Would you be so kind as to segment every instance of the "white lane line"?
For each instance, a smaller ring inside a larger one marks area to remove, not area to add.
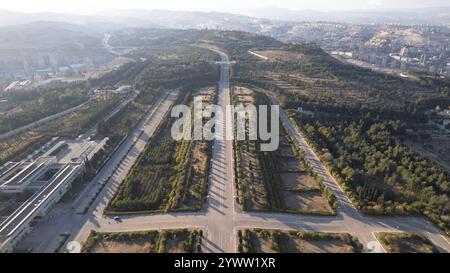
[[[441,234],[440,236],[450,245],[450,242],[447,238],[447,237]]]

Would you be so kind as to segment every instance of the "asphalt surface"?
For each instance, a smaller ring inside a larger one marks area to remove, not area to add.
[[[107,163],[88,186],[72,204],[59,203],[40,221],[34,226],[32,231],[18,247],[22,249],[31,249],[35,252],[54,252],[60,243],[62,234],[70,235],[70,240],[79,240],[87,238],[91,229],[95,229],[97,220],[102,217],[104,209],[133,164],[139,155],[144,149],[148,141],[153,134],[175,100],[178,94],[178,90],[174,90],[169,93],[167,97],[162,98],[151,107],[149,108],[144,117],[133,132],[122,144]],[[100,182],[108,178],[111,177],[97,196],[96,193],[99,190]],[[89,208],[86,213],[80,214],[88,206]],[[95,196],[95,202],[91,201]]]
[[[230,98],[229,77],[229,69],[228,56],[218,51],[221,56],[220,69],[221,70],[218,94],[218,105],[222,110],[225,115],[217,117],[216,124],[221,128],[216,128],[209,177],[209,190],[206,207],[207,229],[205,241],[203,248],[206,252],[235,252],[235,236],[233,232],[234,226],[233,219],[234,215],[233,180],[234,175],[233,160],[233,142],[229,136],[232,132],[233,120],[231,114],[226,112],[226,107],[231,104]]]
[[[0,241],[5,239],[22,226],[21,224],[29,219],[30,215],[36,214],[36,212],[39,208],[38,206],[47,199],[50,198],[51,194],[56,191],[59,186],[64,182],[66,178],[72,175],[77,171],[78,167],[73,165],[68,164],[56,174],[54,178],[41,190],[31,197],[30,201],[23,204],[17,211],[17,213],[12,214],[5,222],[0,225]]]
[[[368,253],[373,246],[373,252],[384,252],[374,236],[375,232],[420,232],[427,236],[442,252],[450,252],[450,242],[446,236],[424,217],[376,217],[364,216],[360,214],[301,135],[296,130],[281,108],[280,118],[299,147],[304,150],[307,159],[318,174],[324,178],[325,184],[336,196],[340,205],[337,216],[312,216],[277,213],[241,213],[234,210],[233,164],[232,141],[220,139],[214,140],[214,149],[211,162],[207,203],[204,210],[197,212],[142,214],[123,216],[119,222],[103,214],[103,210],[124,178],[139,153],[144,149],[147,138],[140,139],[131,151],[127,152],[132,143],[124,144],[118,156],[107,165],[104,176],[110,172],[114,173],[113,177],[100,194],[87,214],[82,216],[67,212],[67,208],[60,208],[51,218],[47,217],[37,225],[35,232],[29,235],[23,246],[30,246],[34,239],[40,245],[32,250],[38,252],[53,252],[60,241],[54,235],[66,232],[71,235],[67,242],[74,241],[82,245],[92,230],[107,232],[126,232],[155,229],[192,228],[201,228],[206,231],[202,249],[206,252],[236,252],[236,230],[243,228],[254,228],[330,232],[346,232],[356,236],[364,246],[369,246]],[[223,53],[218,53],[222,56],[218,104],[224,108],[230,101],[228,57]],[[171,102],[169,98],[158,110],[146,130],[152,131],[161,120],[165,109],[169,108]],[[226,115],[219,122],[222,130],[216,130],[218,136],[222,136],[228,130],[232,129],[232,118]],[[117,160],[122,157],[126,158],[115,171]],[[82,194],[81,200],[88,198],[89,194]],[[82,201],[75,201],[77,207],[82,206]],[[272,103],[277,104],[276,100],[271,96]]]

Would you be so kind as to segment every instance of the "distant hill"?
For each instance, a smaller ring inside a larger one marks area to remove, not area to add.
[[[54,13],[25,13],[0,10],[0,26],[23,24],[39,21],[47,21],[62,22],[89,27],[93,31],[103,32],[116,30],[126,27],[159,28],[196,29],[207,29],[234,30],[252,32],[264,32],[272,29],[307,21],[336,22],[358,24],[423,24],[450,25],[450,7],[406,10],[366,10],[323,12],[303,10],[300,11],[271,7],[241,10],[230,10],[230,13],[218,12],[179,11],[159,10],[106,10],[90,15],[78,15]]]
[[[87,24],[92,23],[95,19],[85,16],[69,14],[57,13],[44,12],[38,13],[29,13],[17,12],[6,10],[0,10],[0,26],[14,25],[25,24],[32,22],[39,21],[50,21],[65,22],[75,24]]]
[[[252,18],[247,16],[226,13],[214,12],[179,11],[160,10],[108,10],[97,13],[96,15],[106,20],[115,20],[119,19],[124,20],[133,18],[150,24],[157,25],[161,27],[183,29],[209,29],[234,30],[252,32],[256,32],[260,30],[262,24],[275,24],[269,20],[265,19]]]
[[[249,49],[257,47],[265,48],[276,47],[280,47],[283,43],[273,38],[248,32],[236,31],[199,30],[191,29],[187,30],[173,29],[156,29],[134,28],[128,28],[113,33],[110,43],[116,47],[162,47],[182,45],[188,45],[202,43],[213,43],[225,49],[230,53],[234,54],[239,53],[246,53]]]
[[[229,12],[239,14],[260,18],[264,18],[274,20],[297,21],[322,21],[361,24],[369,24],[373,23],[380,24],[425,24],[450,25],[450,7],[429,8],[419,9],[387,10],[365,10],[343,11],[323,12],[307,10],[295,10],[273,7],[266,8],[244,9],[237,9],[229,10]]]
[[[360,40],[364,43],[369,41],[398,39],[400,43],[415,44],[431,43],[444,44],[448,41],[448,28],[443,29],[437,34],[429,35],[429,31],[424,31],[395,26],[389,26],[388,23],[414,24],[450,24],[450,8],[392,11],[350,11],[332,12],[298,11],[274,8],[233,11],[246,14],[250,16],[219,12],[176,11],[160,10],[106,10],[89,16],[54,13],[25,13],[0,10],[0,65],[5,65],[0,70],[7,71],[11,64],[19,70],[29,67],[44,67],[51,63],[62,64],[83,62],[87,59],[99,64],[109,58],[102,47],[101,40],[105,32],[113,33],[126,29],[182,29],[241,31],[265,35],[286,42],[315,42],[325,48],[339,38],[343,40],[349,39]],[[329,21],[330,23],[311,23],[307,21]],[[113,36],[111,42],[124,43]],[[121,37],[125,37],[130,33],[124,32]],[[133,39],[139,40],[139,36],[133,35]],[[164,35],[159,36],[164,40]]]
[[[26,13],[4,10],[0,10],[0,27],[3,26],[26,24],[39,21],[56,22],[60,22],[89,27],[91,31],[103,32],[116,30],[125,27],[160,27],[146,20],[140,20],[136,18],[128,18],[124,17],[116,18],[110,17],[78,15],[59,13],[44,12],[40,13]]]
[[[57,22],[47,22],[39,21],[20,25],[6,26],[0,27],[0,69],[0,74],[5,73],[28,73],[37,69],[47,69],[49,66],[55,68],[76,63],[92,63],[97,64],[109,61],[113,57],[103,47],[102,43],[103,33],[95,31],[86,26]]]
[[[201,29],[206,29],[238,30],[242,31],[255,32],[261,28],[261,24],[271,23],[270,20],[264,19],[252,18],[247,16],[223,13],[213,12],[178,11],[160,10],[107,10],[88,16],[53,13],[25,13],[2,10],[0,10],[0,27],[3,26],[23,24],[39,21],[48,21],[61,22],[79,25],[88,26],[93,30],[98,31],[113,31],[121,28],[128,27],[156,28]]]
[[[0,27],[0,49],[31,49],[35,50],[44,49],[56,49],[60,48],[71,49],[80,49],[97,48],[101,46],[101,35],[93,31],[86,27],[66,23],[46,22],[42,21],[20,25],[8,26]]]

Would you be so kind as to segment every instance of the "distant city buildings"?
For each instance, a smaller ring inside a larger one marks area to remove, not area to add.
[[[296,35],[307,41],[312,40],[319,44],[325,50],[333,55],[366,63],[374,68],[393,69],[404,72],[406,71],[429,72],[443,76],[450,77],[450,28],[443,26],[427,26],[373,25],[374,26],[318,22],[308,22],[296,26],[291,29],[289,33],[295,37]],[[293,39],[291,40],[301,42],[301,38],[297,40]]]

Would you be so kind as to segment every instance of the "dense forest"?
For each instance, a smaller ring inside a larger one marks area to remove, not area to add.
[[[436,105],[445,106],[450,105],[450,80],[426,75],[418,75],[419,80],[414,80],[381,73],[351,65],[342,63],[330,56],[314,44],[300,44],[296,45],[284,45],[275,49],[281,52],[285,52],[287,56],[298,56],[292,60],[286,57],[283,61],[275,60],[264,61],[249,54],[242,55],[233,69],[235,80],[251,83],[279,93],[282,105],[288,108],[296,108],[300,106],[320,110],[326,108],[332,111],[355,111],[365,114],[370,111],[379,114],[386,112],[390,115],[402,115],[411,119],[423,119],[423,111],[433,109]],[[285,87],[279,87],[281,82]]]
[[[371,121],[367,119],[356,121],[340,121],[320,120],[298,115],[297,119],[299,127],[316,149],[333,174],[344,186],[364,212],[376,214],[423,214],[428,216],[442,227],[450,228],[450,176],[439,167],[401,144],[400,139],[405,132],[405,124],[399,121]]]
[[[286,45],[261,52],[275,57],[264,60],[244,53],[233,68],[233,79],[239,82],[262,88],[275,94],[283,107],[289,110],[299,128],[313,146],[334,175],[361,210],[371,214],[419,214],[428,216],[440,227],[448,230],[450,226],[450,176],[439,166],[404,145],[402,141],[408,137],[406,132],[408,128],[416,128],[429,120],[428,112],[437,106],[446,107],[450,104],[450,83],[448,79],[443,79],[424,74],[416,75],[416,80],[384,74],[342,63],[327,54],[314,44],[300,44],[296,45]],[[300,114],[297,110],[299,106],[313,114]]]
[[[18,106],[0,114],[0,133],[4,133],[48,116],[62,111],[78,105],[88,100],[87,93],[80,89],[69,89],[57,90],[53,89],[44,91],[38,90],[15,92],[8,95],[12,102],[18,104]],[[32,98],[36,98],[33,101]]]

